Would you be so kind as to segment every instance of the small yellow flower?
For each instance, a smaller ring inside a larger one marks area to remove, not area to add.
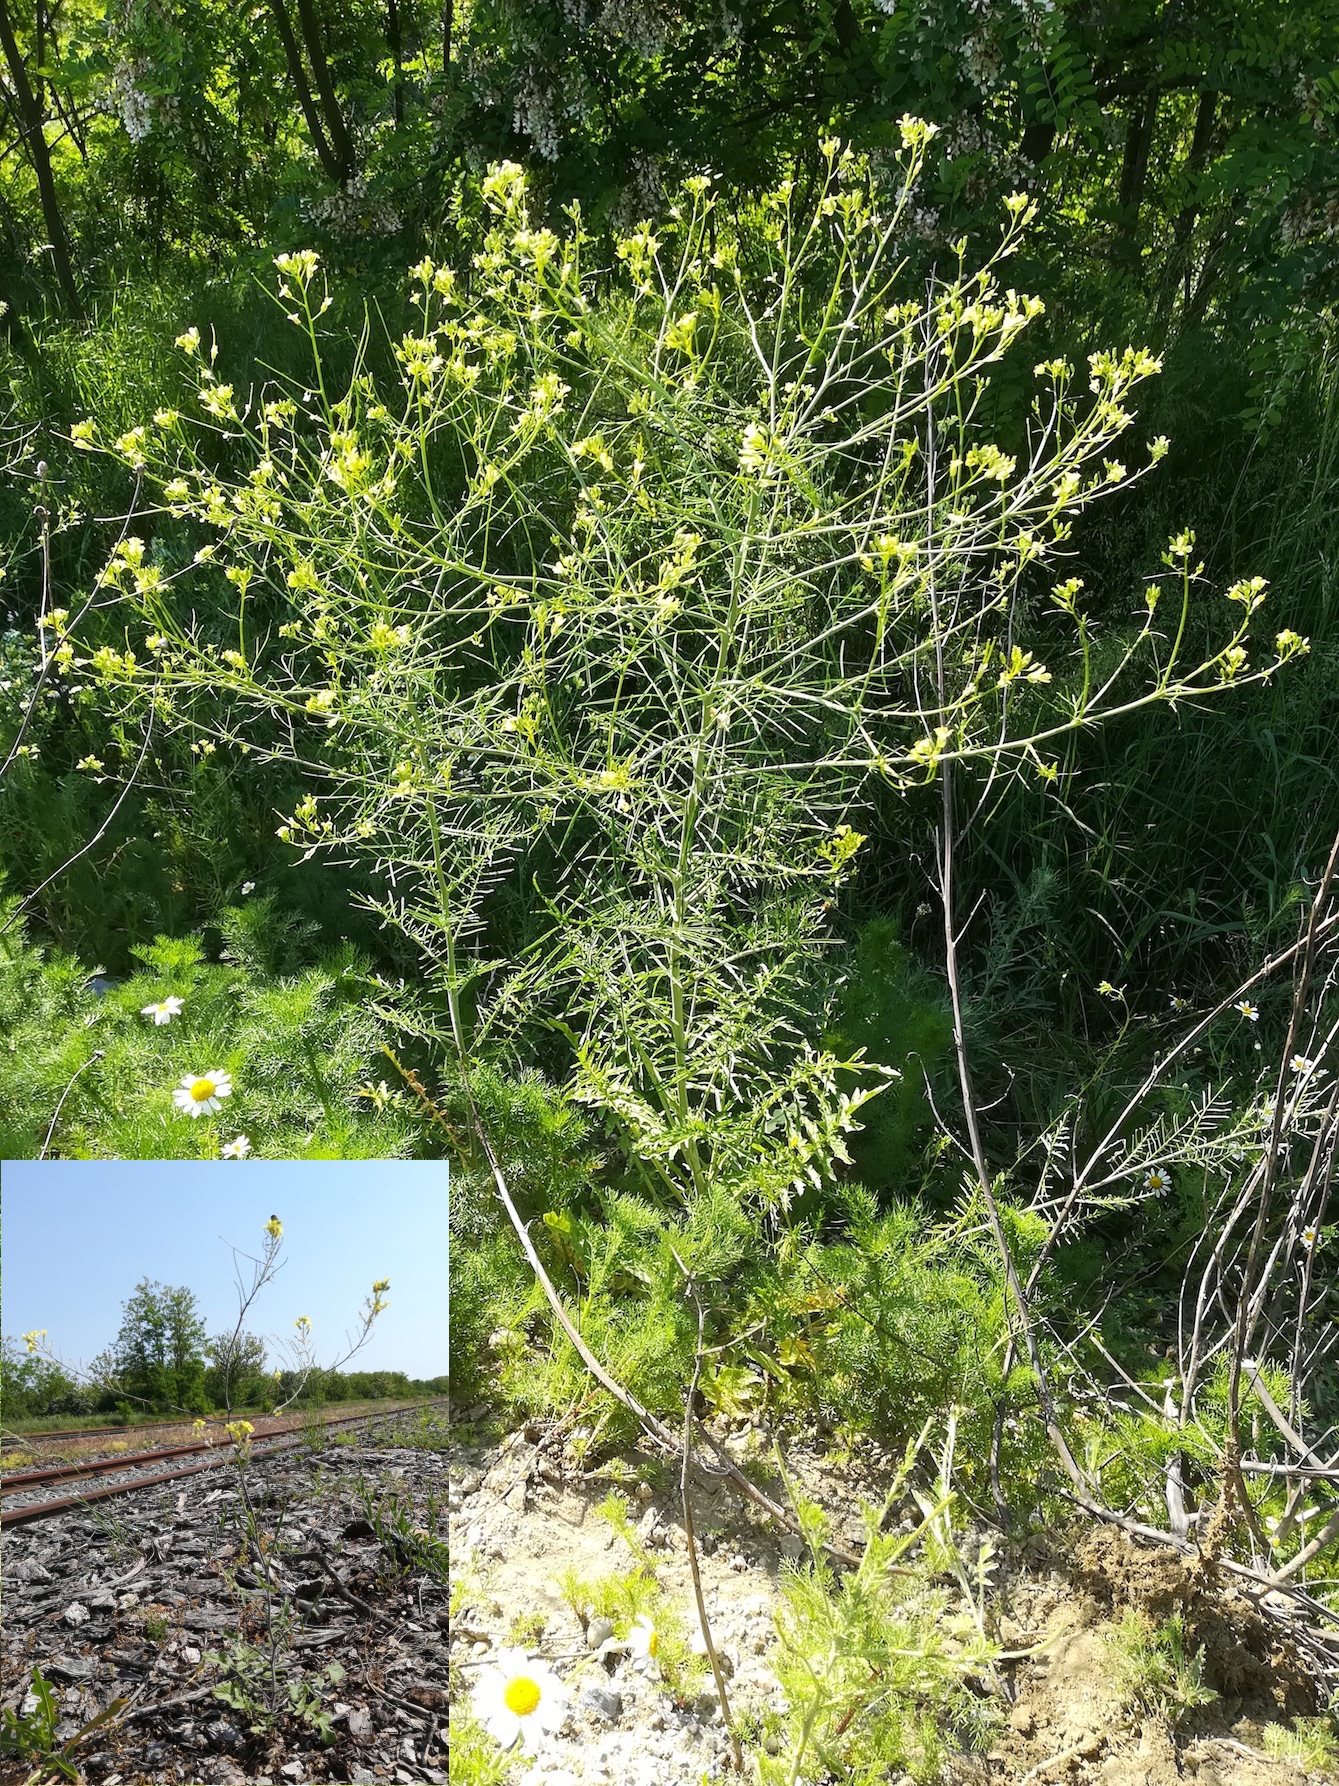
[[[23,1335],[28,1354],[35,1354],[39,1349],[39,1344],[47,1338],[47,1330],[31,1330]]]
[[[272,1215],[265,1227],[265,1231],[276,1241],[282,1237],[283,1228],[281,1223],[276,1215]]]
[[[739,461],[740,473],[766,475],[770,468],[770,441],[766,430],[757,422],[748,424],[743,433]]]

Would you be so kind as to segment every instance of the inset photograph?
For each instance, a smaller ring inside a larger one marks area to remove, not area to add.
[[[201,1162],[52,1161],[6,1163],[0,1173],[3,1225],[3,1635],[0,1639],[0,1780],[165,1783],[439,1782],[447,1779],[447,1336],[446,1283],[447,1167],[433,1162]]]

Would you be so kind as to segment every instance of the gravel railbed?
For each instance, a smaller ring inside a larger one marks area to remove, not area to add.
[[[443,1450],[384,1441],[256,1457],[247,1475],[267,1529],[279,1531],[271,1556],[277,1586],[293,1612],[292,1640],[280,1650],[282,1678],[308,1678],[333,1731],[327,1746],[309,1726],[288,1717],[267,1739],[252,1736],[247,1716],[213,1694],[221,1672],[208,1653],[236,1639],[264,1643],[267,1601],[241,1540],[237,1478],[228,1466],[6,1530],[3,1545],[5,1627],[0,1642],[0,1702],[15,1711],[32,1711],[31,1674],[36,1664],[57,1695],[62,1741],[119,1695],[132,1701],[114,1725],[84,1740],[78,1760],[93,1786],[140,1786],[140,1782],[235,1786],[250,1780],[281,1786],[336,1780],[432,1786],[445,1779],[447,1589],[426,1549],[390,1551],[367,1520],[363,1484],[382,1507],[393,1493],[419,1533],[445,1511],[447,1466]],[[0,1763],[0,1783],[27,1778],[29,1764]],[[338,1683],[317,1679],[334,1661],[345,1671]]]

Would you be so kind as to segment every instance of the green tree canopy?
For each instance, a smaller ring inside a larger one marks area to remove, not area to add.
[[[114,1346],[114,1361],[124,1390],[160,1409],[171,1406],[203,1411],[209,1406],[204,1391],[206,1329],[193,1292],[185,1287],[168,1287],[144,1277],[123,1305],[122,1319]]]

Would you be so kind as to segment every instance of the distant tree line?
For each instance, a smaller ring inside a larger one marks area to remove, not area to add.
[[[101,1413],[133,1420],[146,1414],[178,1411],[205,1413],[224,1408],[270,1411],[296,1395],[296,1407],[321,1406],[349,1400],[402,1399],[446,1393],[447,1377],[419,1381],[397,1371],[297,1371],[269,1365],[264,1339],[249,1332],[209,1335],[192,1291],[185,1287],[169,1287],[145,1278],[123,1304],[121,1324],[114,1342],[95,1358],[79,1381],[58,1363],[28,1350],[7,1335],[0,1343],[4,1419],[11,1421],[60,1415],[73,1417]]]

